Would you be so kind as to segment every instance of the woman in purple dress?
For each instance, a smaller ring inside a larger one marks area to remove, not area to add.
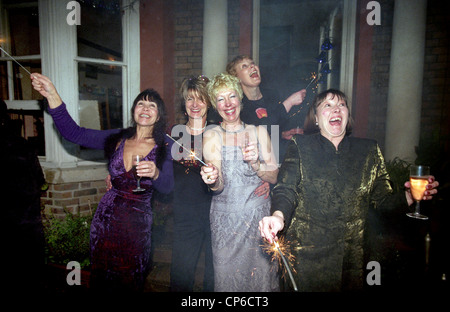
[[[34,88],[48,100],[49,106],[48,111],[52,117],[58,130],[64,138],[72,142],[89,148],[104,149],[109,161],[109,170],[111,177],[112,188],[101,199],[91,225],[91,286],[101,290],[121,290],[142,291],[149,268],[150,261],[152,216],[151,199],[154,190],[167,194],[173,189],[173,174],[172,159],[170,154],[171,146],[165,135],[166,123],[165,105],[158,93],[149,88],[137,96],[131,110],[134,121],[132,127],[126,129],[96,130],[79,127],[68,114],[66,107],[49,78],[35,73],[31,77]],[[144,160],[137,165],[137,174],[142,178],[141,185],[146,191],[138,193],[132,192],[136,187],[136,181],[132,172],[132,155],[145,155]]]

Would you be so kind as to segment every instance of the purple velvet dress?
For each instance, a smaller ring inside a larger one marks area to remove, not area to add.
[[[154,180],[146,178],[141,178],[141,186],[147,190],[141,193],[136,193],[132,191],[136,186],[136,181],[131,170],[126,172],[123,160],[123,153],[125,140],[122,140],[110,159],[109,170],[111,177],[112,189],[107,192],[100,201],[91,225],[91,286],[101,290],[126,290],[139,291],[143,289],[144,283],[149,270],[150,261],[152,216],[151,199],[154,189],[164,193],[169,193],[173,187],[173,172],[172,159],[170,153],[172,143],[166,140],[166,158],[162,165],[158,179]],[[77,125],[70,116],[64,104],[55,109],[48,110],[62,136],[68,140],[77,144],[92,148],[103,149],[107,137],[120,131],[120,129],[102,131],[82,128]],[[145,160],[156,161],[157,144],[146,156]]]
[[[142,193],[135,193],[131,190],[136,189],[136,181],[131,170],[126,172],[123,160],[124,139],[111,158],[109,169],[111,176],[112,189],[104,195],[99,204],[91,226],[91,242],[92,282],[95,287],[118,289],[124,287],[139,290],[143,287],[149,269],[150,259],[152,212],[150,203],[153,191],[152,180],[147,178],[141,179],[141,186],[147,190]],[[147,161],[155,161],[156,155],[155,148],[143,159]]]

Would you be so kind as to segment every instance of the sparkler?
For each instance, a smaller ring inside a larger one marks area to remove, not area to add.
[[[314,73],[312,73],[311,80],[307,86],[304,88],[306,89],[317,80],[319,80],[321,74],[325,73],[326,74],[330,73],[329,65],[328,65],[331,60],[331,58],[323,62],[323,63],[319,72],[317,75]],[[329,68],[326,70],[324,69]],[[322,63],[321,61],[320,63]]]
[[[289,250],[290,249],[288,245],[285,241],[284,237],[281,237],[277,242],[276,240],[273,244],[269,244],[266,240],[266,243],[262,247],[265,252],[272,255],[272,260],[278,259],[279,265],[281,269],[283,266],[280,262],[280,258],[288,275],[291,281],[294,291],[298,291],[298,289],[293,276],[291,269],[290,264],[295,258]]]
[[[319,79],[319,75],[314,72],[312,72],[311,75],[311,79],[307,86],[304,89],[306,90],[315,82]],[[289,116],[289,118],[291,118],[301,112],[304,107],[303,103],[301,103],[296,111]],[[306,103],[307,107],[309,104],[310,103]],[[314,93],[314,86],[312,89]]]
[[[181,144],[168,134],[166,134],[168,137],[178,145],[184,149],[184,150],[188,152],[191,158],[193,157],[205,166],[207,166],[207,164],[198,157],[195,153],[195,152],[188,149]]]
[[[318,75],[315,75],[315,73],[312,73],[312,77],[311,75],[312,78],[310,82],[309,83],[305,88],[307,90],[310,85],[318,78]]]
[[[297,286],[296,284],[290,268],[289,264],[286,259],[282,252],[278,243],[279,242],[274,242],[275,247],[276,247],[278,252],[281,257],[287,271],[292,284],[294,289],[294,291],[298,291]]]
[[[31,76],[32,76],[31,72],[29,71],[21,64],[13,57],[0,46],[0,49],[10,58],[22,68]]]

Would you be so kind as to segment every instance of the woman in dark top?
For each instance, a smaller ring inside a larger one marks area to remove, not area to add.
[[[163,193],[169,193],[173,187],[173,169],[170,151],[171,145],[166,140],[164,132],[166,127],[164,102],[156,91],[149,89],[138,95],[134,102],[131,110],[135,125],[126,129],[100,130],[87,129],[79,127],[70,116],[56,89],[48,78],[39,74],[32,74],[32,86],[47,99],[49,104],[49,112],[62,136],[72,142],[86,147],[105,150],[109,158],[109,170],[111,177],[112,188],[101,199],[91,225],[91,284],[95,289],[112,291],[119,290],[142,291],[149,270],[150,258],[152,213],[150,200],[155,189]],[[137,165],[137,175],[143,177],[141,184],[145,191],[138,193],[133,192],[137,185],[132,170],[132,155],[144,155],[144,160]]]
[[[409,182],[404,184],[408,190],[403,194],[393,195],[383,156],[376,142],[372,140],[349,137],[351,130],[351,120],[345,94],[336,90],[327,90],[316,97],[305,123],[305,133],[314,132],[310,135],[295,135],[288,147],[285,159],[280,169],[278,183],[272,192],[272,216],[263,218],[260,224],[261,235],[271,243],[277,239],[277,233],[284,228],[287,239],[293,244],[292,248],[295,258],[296,282],[300,291],[326,291],[359,290],[363,288],[365,264],[365,238],[368,209],[375,209],[388,213],[397,207],[406,209],[413,202],[409,189]],[[430,199],[437,191],[438,182],[430,177],[424,199]]]
[[[243,91],[241,118],[243,122],[257,126],[261,125],[266,126],[274,146],[279,146],[279,155],[276,155],[280,164],[282,162],[288,142],[294,134],[299,134],[303,133],[303,129],[296,127],[291,129],[287,128],[289,121],[290,113],[292,108],[301,104],[306,96],[306,90],[303,89],[292,94],[285,100],[281,102],[278,92],[274,90],[260,88],[261,82],[261,77],[259,67],[250,56],[244,55],[239,55],[229,62],[226,69],[228,73],[239,78]],[[274,137],[272,133],[272,126],[279,126],[279,131],[278,136]]]
[[[179,91],[182,98],[182,110],[188,117],[187,123],[176,125],[172,128],[171,135],[191,153],[187,152],[177,144],[173,144],[172,149],[175,183],[173,197],[174,231],[170,283],[171,291],[193,291],[196,267],[203,247],[205,255],[205,264],[203,280],[203,291],[214,291],[214,275],[212,259],[211,239],[209,215],[212,195],[207,186],[203,181],[200,174],[201,163],[190,154],[195,153],[197,157],[202,158],[202,138],[207,125],[207,114],[211,104],[206,89],[208,78],[204,76],[185,78]]]

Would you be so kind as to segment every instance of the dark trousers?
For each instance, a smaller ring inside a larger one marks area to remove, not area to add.
[[[203,291],[214,291],[214,274],[212,258],[211,235],[209,217],[210,202],[198,204],[194,207],[184,204],[174,204],[174,221],[172,254],[171,275],[170,281],[171,287],[171,291],[178,292],[192,292],[194,285],[196,268],[203,248],[205,256],[205,265],[203,281]]]

